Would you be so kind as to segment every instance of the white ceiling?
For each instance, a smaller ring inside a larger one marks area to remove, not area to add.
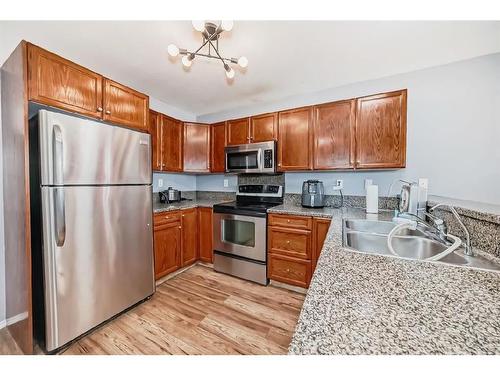
[[[224,57],[248,56],[249,66],[245,72],[236,69],[236,76],[232,83],[227,81],[220,62],[197,57],[189,71],[185,71],[180,61],[170,59],[166,51],[167,44],[173,43],[190,50],[196,49],[202,41],[193,29],[190,21],[83,21],[65,22],[39,21],[7,22],[1,21],[0,25],[0,64],[4,61],[21,39],[30,41],[111,78],[131,86],[170,105],[196,115],[212,113],[265,101],[276,100],[286,97],[434,66],[500,51],[500,22],[411,21],[407,22],[342,21],[235,21],[233,30],[220,38],[220,49]]]

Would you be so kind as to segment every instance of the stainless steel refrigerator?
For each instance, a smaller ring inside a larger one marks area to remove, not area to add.
[[[30,121],[30,174],[33,238],[32,242],[33,264],[33,300],[35,332],[47,352],[54,351],[103,322],[153,294],[155,290],[152,239],[152,182],[150,135],[115,126],[41,109]]]

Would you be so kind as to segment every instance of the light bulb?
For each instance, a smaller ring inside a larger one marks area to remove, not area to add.
[[[169,46],[168,44],[167,50],[170,56],[175,57],[179,54],[179,48],[174,44],[170,44]]]
[[[233,21],[231,20],[222,20],[221,23],[221,28],[225,31],[231,31],[233,27]]]
[[[230,70],[226,70],[226,74],[227,78],[232,79],[233,79],[235,75],[235,71],[231,68],[228,69]]]
[[[183,56],[182,60],[182,64],[186,67],[190,67],[192,64],[192,59],[190,59],[189,55],[184,55],[186,56]]]
[[[200,31],[198,32],[203,32],[205,29],[205,21],[203,20],[194,20],[193,19],[192,24],[195,30]]]
[[[243,68],[246,68],[248,65],[248,60],[245,56],[241,56],[238,60],[238,65]]]

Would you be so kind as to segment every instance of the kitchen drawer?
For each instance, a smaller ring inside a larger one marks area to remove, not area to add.
[[[268,234],[268,252],[273,253],[280,254],[299,258],[309,260],[311,259],[311,232],[306,230],[295,229],[276,227],[269,227]]]
[[[181,213],[177,210],[173,211],[166,211],[168,212],[155,213],[153,222],[154,226],[162,225],[165,224],[173,222],[180,221],[181,219]]]
[[[268,218],[270,226],[277,226],[289,228],[303,229],[312,230],[312,218],[305,216],[286,215],[280,214],[270,214]]]
[[[269,254],[268,263],[268,277],[273,280],[305,288],[308,287],[311,277],[311,261],[304,260],[273,254]]]

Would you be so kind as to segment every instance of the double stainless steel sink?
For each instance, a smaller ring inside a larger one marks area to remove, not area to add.
[[[345,247],[362,252],[366,253],[392,256],[387,245],[387,238],[389,233],[397,224],[390,221],[383,221],[359,219],[344,219],[343,224],[343,243]],[[447,249],[449,245],[437,239],[429,232],[424,229],[419,228],[416,230],[403,230],[393,237],[392,245],[401,258],[417,259],[422,260],[431,257],[440,253]],[[483,269],[500,271],[499,265],[478,254],[474,256],[466,256],[462,248],[460,248],[443,258],[439,262]]]

